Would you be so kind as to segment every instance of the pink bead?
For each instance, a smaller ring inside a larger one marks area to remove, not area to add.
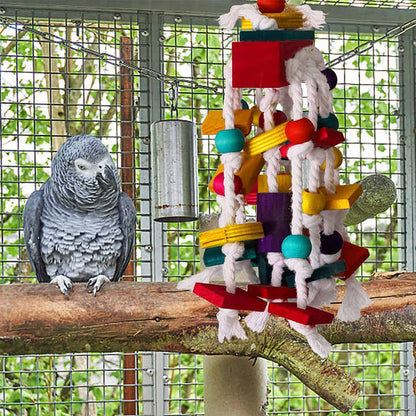
[[[221,171],[214,179],[213,184],[213,188],[215,192],[219,195],[220,195],[224,196],[225,192],[224,187],[224,175]],[[236,194],[237,194],[241,192],[243,186],[241,178],[238,176],[234,175],[234,189]]]

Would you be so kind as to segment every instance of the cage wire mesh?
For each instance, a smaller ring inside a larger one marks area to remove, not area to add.
[[[95,55],[71,50],[25,31],[17,25],[0,25],[1,129],[1,276],[3,284],[35,281],[25,253],[22,230],[21,214],[26,198],[49,177],[51,158],[63,139],[72,134],[87,133],[102,137],[120,168],[122,164],[120,104],[120,69],[102,61]],[[0,408],[3,415],[122,415],[126,400],[135,400],[136,415],[204,415],[203,368],[202,357],[196,354],[131,353],[134,364],[133,399],[127,399],[123,387],[125,354],[109,353],[21,356],[0,356]],[[370,249],[371,257],[361,269],[361,277],[366,280],[374,271],[399,270],[406,266],[405,187],[403,128],[403,69],[401,65],[401,42],[395,38],[379,43],[365,54],[334,67],[339,79],[334,104],[346,141],[343,147],[344,160],[341,173],[347,183],[353,183],[373,173],[383,173],[394,181],[398,190],[398,200],[388,211],[349,229],[353,241]],[[149,13],[123,13],[123,19],[98,12],[73,13],[49,10],[18,10],[14,16],[42,31],[75,41],[102,54],[119,55],[121,36],[131,39],[134,63],[193,80],[203,85],[223,85],[223,67],[229,58],[236,33],[219,30],[215,17]],[[135,138],[133,183],[140,224],[137,228],[137,243],[134,255],[134,278],[144,281],[177,281],[199,270],[198,223],[177,223],[166,225],[152,223],[150,213],[149,124],[160,117],[171,118],[168,86],[141,77],[136,72],[133,77],[134,115],[131,121]],[[407,401],[410,381],[406,375],[408,363],[401,358],[409,353],[407,344],[347,344],[333,347],[332,358],[363,384],[363,394],[349,415],[410,415]],[[177,112],[180,118],[194,120],[199,128],[198,151],[200,206],[201,213],[218,212],[218,208],[207,186],[219,163],[213,136],[200,138],[200,126],[209,109],[222,109],[222,91],[214,92],[201,89],[180,88]],[[281,367],[269,365],[270,386],[268,415],[311,414],[340,414]],[[330,60],[368,40],[381,36],[363,20],[358,24],[328,25],[325,31],[317,33],[317,46]],[[411,2],[377,2],[380,6],[412,7]],[[253,96],[248,93],[244,98],[249,104],[253,104]],[[362,6],[375,4],[375,2],[356,3]]]

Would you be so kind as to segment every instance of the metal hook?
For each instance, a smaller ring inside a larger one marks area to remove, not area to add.
[[[175,114],[175,118],[178,118],[178,95],[179,83],[176,79],[170,83],[170,85],[168,93],[168,97],[170,101],[171,116],[173,119]]]

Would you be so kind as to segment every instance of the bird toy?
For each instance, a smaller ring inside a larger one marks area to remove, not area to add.
[[[350,321],[358,319],[362,308],[369,305],[369,298],[355,277],[356,271],[369,255],[368,250],[350,243],[343,222],[349,209],[362,193],[361,184],[341,185],[338,169],[342,162],[342,154],[336,146],[345,141],[333,109],[332,91],[337,81],[335,72],[326,66],[322,54],[314,45],[314,30],[321,28],[325,21],[324,14],[307,6],[289,6],[282,0],[258,0],[256,4],[235,6],[218,20],[223,29],[232,29],[241,17],[240,40],[232,43],[232,57],[224,69],[225,82],[224,107],[222,111],[210,111],[202,124],[202,134],[216,135],[215,144],[221,155],[221,164],[208,187],[216,195],[221,211],[218,228],[200,233],[200,244],[205,250],[203,258],[206,270],[179,283],[179,288],[190,290],[218,307],[219,340],[247,337],[239,319],[239,309],[252,311],[244,321],[252,331],[263,331],[270,314],[286,318],[294,329],[305,335],[312,349],[323,357],[330,353],[330,344],[316,331],[316,325],[330,323],[335,317],[321,308],[336,299],[335,280],[340,279],[346,282],[346,294],[337,316],[341,320]],[[236,272],[241,267],[258,269],[258,276],[245,290],[235,285]],[[254,89],[256,104],[250,110],[242,98],[242,89]],[[245,204],[257,205],[257,222],[246,222]],[[226,285],[209,283],[220,272]],[[248,138],[254,124],[256,132]]]

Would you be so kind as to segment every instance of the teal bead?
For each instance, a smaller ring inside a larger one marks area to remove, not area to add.
[[[281,251],[285,258],[297,258],[306,259],[310,255],[312,248],[311,242],[310,242],[309,238],[303,235],[288,235],[283,241],[281,247]]]
[[[247,102],[243,99],[241,101],[242,109],[244,110],[248,110],[249,108],[249,106]]]
[[[332,113],[331,112],[327,118],[323,118],[319,116],[318,115],[317,127],[318,129],[324,127],[330,128],[336,130],[338,130],[339,126],[339,122],[335,114]]]
[[[222,130],[217,133],[215,140],[215,144],[219,152],[224,153],[236,152],[240,152],[244,148],[245,142],[245,138],[242,132],[238,129],[225,129],[227,130]]]

